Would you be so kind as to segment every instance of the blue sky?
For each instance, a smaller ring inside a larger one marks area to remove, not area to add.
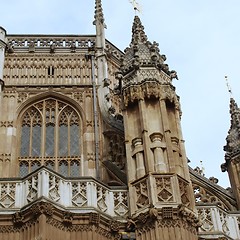
[[[239,25],[240,19],[240,2],[236,0],[203,0],[199,1],[175,0],[162,1],[158,0],[139,0],[142,10],[140,17],[145,27],[149,40],[158,42],[161,53],[166,55],[169,66],[178,72],[179,80],[174,82],[177,92],[180,96],[183,114],[182,119],[183,136],[186,142],[186,151],[192,167],[199,165],[202,159],[205,170],[206,177],[216,176],[224,187],[228,187],[227,173],[221,173],[220,164],[224,162],[224,153],[222,149],[225,144],[225,140],[230,125],[229,106],[229,96],[226,86],[224,76],[228,75],[235,100],[240,103],[240,75],[239,71],[240,41],[240,29]],[[27,0],[1,1],[1,8],[0,25],[4,27],[9,34],[28,34],[32,33],[59,34],[94,34],[94,28],[92,24],[94,12],[94,0],[37,0],[33,1]],[[103,0],[103,4],[105,19],[107,25],[106,38],[122,50],[129,45],[131,37],[131,29],[134,13],[129,0]]]

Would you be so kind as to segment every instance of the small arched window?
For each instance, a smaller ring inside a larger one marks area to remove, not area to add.
[[[80,176],[80,149],[81,145],[80,130],[81,126],[80,121],[80,117],[76,110],[70,105],[59,100],[49,98],[33,104],[26,109],[21,118],[21,127],[20,134],[21,132],[20,142],[19,173],[21,177],[24,176],[40,167],[42,164],[53,170],[58,170],[59,173],[65,176]],[[71,162],[73,158],[77,162],[72,165]],[[65,162],[61,164],[63,157]],[[77,168],[73,170],[73,166]],[[65,164],[67,167],[67,171],[65,166]]]

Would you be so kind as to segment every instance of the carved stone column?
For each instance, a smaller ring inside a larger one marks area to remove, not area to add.
[[[140,138],[136,138],[132,140],[133,145],[134,149],[134,154],[136,161],[136,177],[139,178],[143,177],[145,174],[146,173],[144,164],[144,160],[142,144],[142,139]]]
[[[153,149],[154,159],[155,171],[161,173],[165,173],[167,172],[167,168],[166,163],[164,157],[164,152],[163,154],[164,148],[162,144],[162,140],[163,136],[161,133],[154,133],[150,135],[151,140],[153,143]]]

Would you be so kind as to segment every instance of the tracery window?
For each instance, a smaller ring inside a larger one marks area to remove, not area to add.
[[[76,110],[70,105],[57,99],[49,98],[35,103],[28,107],[21,117],[21,128],[20,132],[21,136],[20,141],[19,174],[22,177],[33,171],[34,171],[42,165],[44,165],[50,169],[57,171],[64,176],[78,177],[80,174],[80,150],[81,144],[80,139],[80,132],[81,126],[80,117]]]

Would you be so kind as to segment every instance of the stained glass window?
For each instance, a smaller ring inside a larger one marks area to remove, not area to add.
[[[20,155],[19,172],[20,176],[24,176],[41,166],[42,158],[51,158],[51,160],[44,163],[50,169],[56,170],[54,166],[58,166],[57,168],[60,173],[65,176],[80,176],[80,150],[81,145],[80,116],[74,108],[68,104],[56,99],[48,98],[37,102],[28,107],[22,115],[21,131],[20,142],[21,140],[20,149]],[[79,159],[76,163],[72,163],[72,157]],[[63,156],[66,160],[62,161]],[[25,163],[22,161],[26,159]]]
[[[60,161],[59,164],[59,173],[64,176],[66,176],[64,177],[68,176],[68,162],[64,160],[62,161]]]
[[[79,128],[77,124],[74,124],[70,126],[70,154],[72,156],[77,156],[81,153],[79,153],[79,148],[76,146],[79,146]]]
[[[47,126],[46,127],[46,131],[45,148],[45,156],[53,156],[54,154],[54,139],[55,141],[54,134],[54,127],[55,129],[54,125],[49,125]]]
[[[31,171],[34,171],[40,167],[41,165],[39,161],[33,161],[31,165]]]
[[[45,165],[47,168],[54,170],[54,162],[49,160],[49,161],[46,162]]]
[[[23,125],[22,127],[21,142],[21,156],[29,156],[29,152],[30,136],[30,126],[26,125]]]
[[[41,126],[39,125],[37,125],[32,127],[32,156],[41,156]]]
[[[66,125],[60,125],[59,130],[59,156],[67,156],[68,154],[68,126]]]
[[[19,173],[20,177],[23,177],[27,175],[29,170],[29,167],[28,162],[24,161],[20,162],[20,175]]]
[[[76,177],[80,176],[79,166],[79,162],[75,160],[73,160],[72,162],[71,160],[70,169],[70,176],[72,177]]]

